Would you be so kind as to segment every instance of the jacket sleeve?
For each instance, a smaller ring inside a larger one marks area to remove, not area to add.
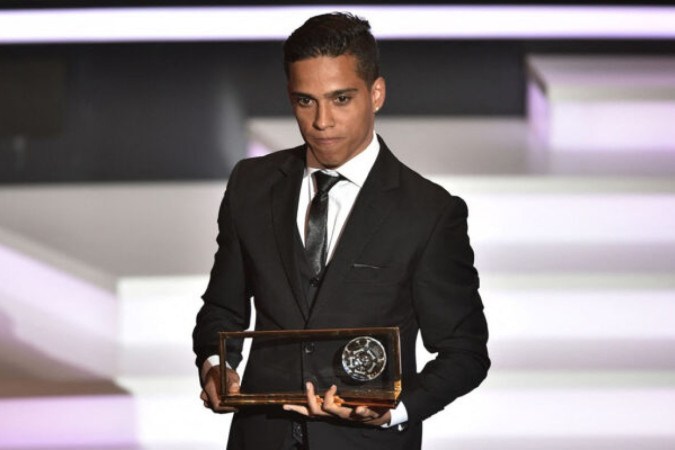
[[[402,394],[402,400],[408,413],[409,422],[421,421],[444,408],[448,404],[477,387],[486,376],[490,363],[487,351],[488,332],[481,299],[478,292],[479,280],[473,264],[474,257],[467,232],[467,206],[459,197],[450,197],[450,202],[441,215],[425,247],[413,275],[413,302],[424,345],[428,351],[436,354],[436,358],[426,364],[422,371],[405,385]]]
[[[239,239],[234,219],[236,209],[233,205],[237,196],[237,183],[241,164],[237,164],[231,173],[225,194],[220,207],[218,218],[218,233],[217,242],[218,246],[206,291],[202,296],[203,304],[197,315],[193,336],[193,349],[196,355],[197,368],[200,369],[207,358],[219,352],[218,331],[239,331],[248,329],[251,311],[250,293]],[[241,342],[228,342],[227,361],[234,369],[241,361]]]

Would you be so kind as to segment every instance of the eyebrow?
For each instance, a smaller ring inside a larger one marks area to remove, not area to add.
[[[343,95],[356,92],[359,90],[356,88],[346,88],[344,89],[339,89],[328,93],[323,95],[324,98],[332,98]],[[292,92],[291,95],[295,97],[305,97],[315,99],[315,97],[309,94],[300,92]]]

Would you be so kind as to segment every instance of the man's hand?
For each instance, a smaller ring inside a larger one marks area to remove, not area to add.
[[[379,426],[390,422],[391,418],[391,414],[389,409],[382,410],[372,409],[365,406],[358,406],[355,408],[340,406],[335,403],[335,396],[338,388],[334,385],[326,392],[322,402],[318,400],[315,394],[313,384],[309,381],[306,386],[307,388],[307,406],[299,405],[284,405],[283,409],[287,411],[293,411],[309,417],[327,417],[338,418],[349,421],[353,421],[374,426]]]
[[[204,403],[204,406],[217,413],[225,413],[236,412],[237,408],[231,407],[220,406],[219,394],[221,387],[221,375],[219,366],[213,366],[207,373],[203,389],[200,396]],[[240,386],[240,379],[235,370],[226,367],[226,380],[227,392],[231,394],[235,394],[239,392]]]

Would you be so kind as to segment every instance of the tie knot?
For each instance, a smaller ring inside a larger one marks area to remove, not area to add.
[[[334,185],[344,177],[340,176],[334,176],[324,173],[320,171],[315,171],[313,175],[315,179],[317,187],[317,194],[323,195],[327,194]]]

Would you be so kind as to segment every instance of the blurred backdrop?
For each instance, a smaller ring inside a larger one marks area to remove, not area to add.
[[[301,144],[285,93],[281,48],[282,39],[309,17],[324,11],[349,10],[368,18],[380,43],[382,73],[387,80],[388,98],[375,127],[402,161],[468,202],[470,232],[490,329],[493,370],[480,388],[427,421],[424,449],[665,449],[675,447],[675,153],[675,7],[659,2],[514,2],[352,2],[338,5],[327,2],[97,2],[96,8],[78,1],[7,1],[0,4],[0,449],[223,449],[230,417],[211,414],[202,407],[190,335],[215,250],[216,216],[231,168],[239,159]],[[419,345],[419,364],[432,357]]]

